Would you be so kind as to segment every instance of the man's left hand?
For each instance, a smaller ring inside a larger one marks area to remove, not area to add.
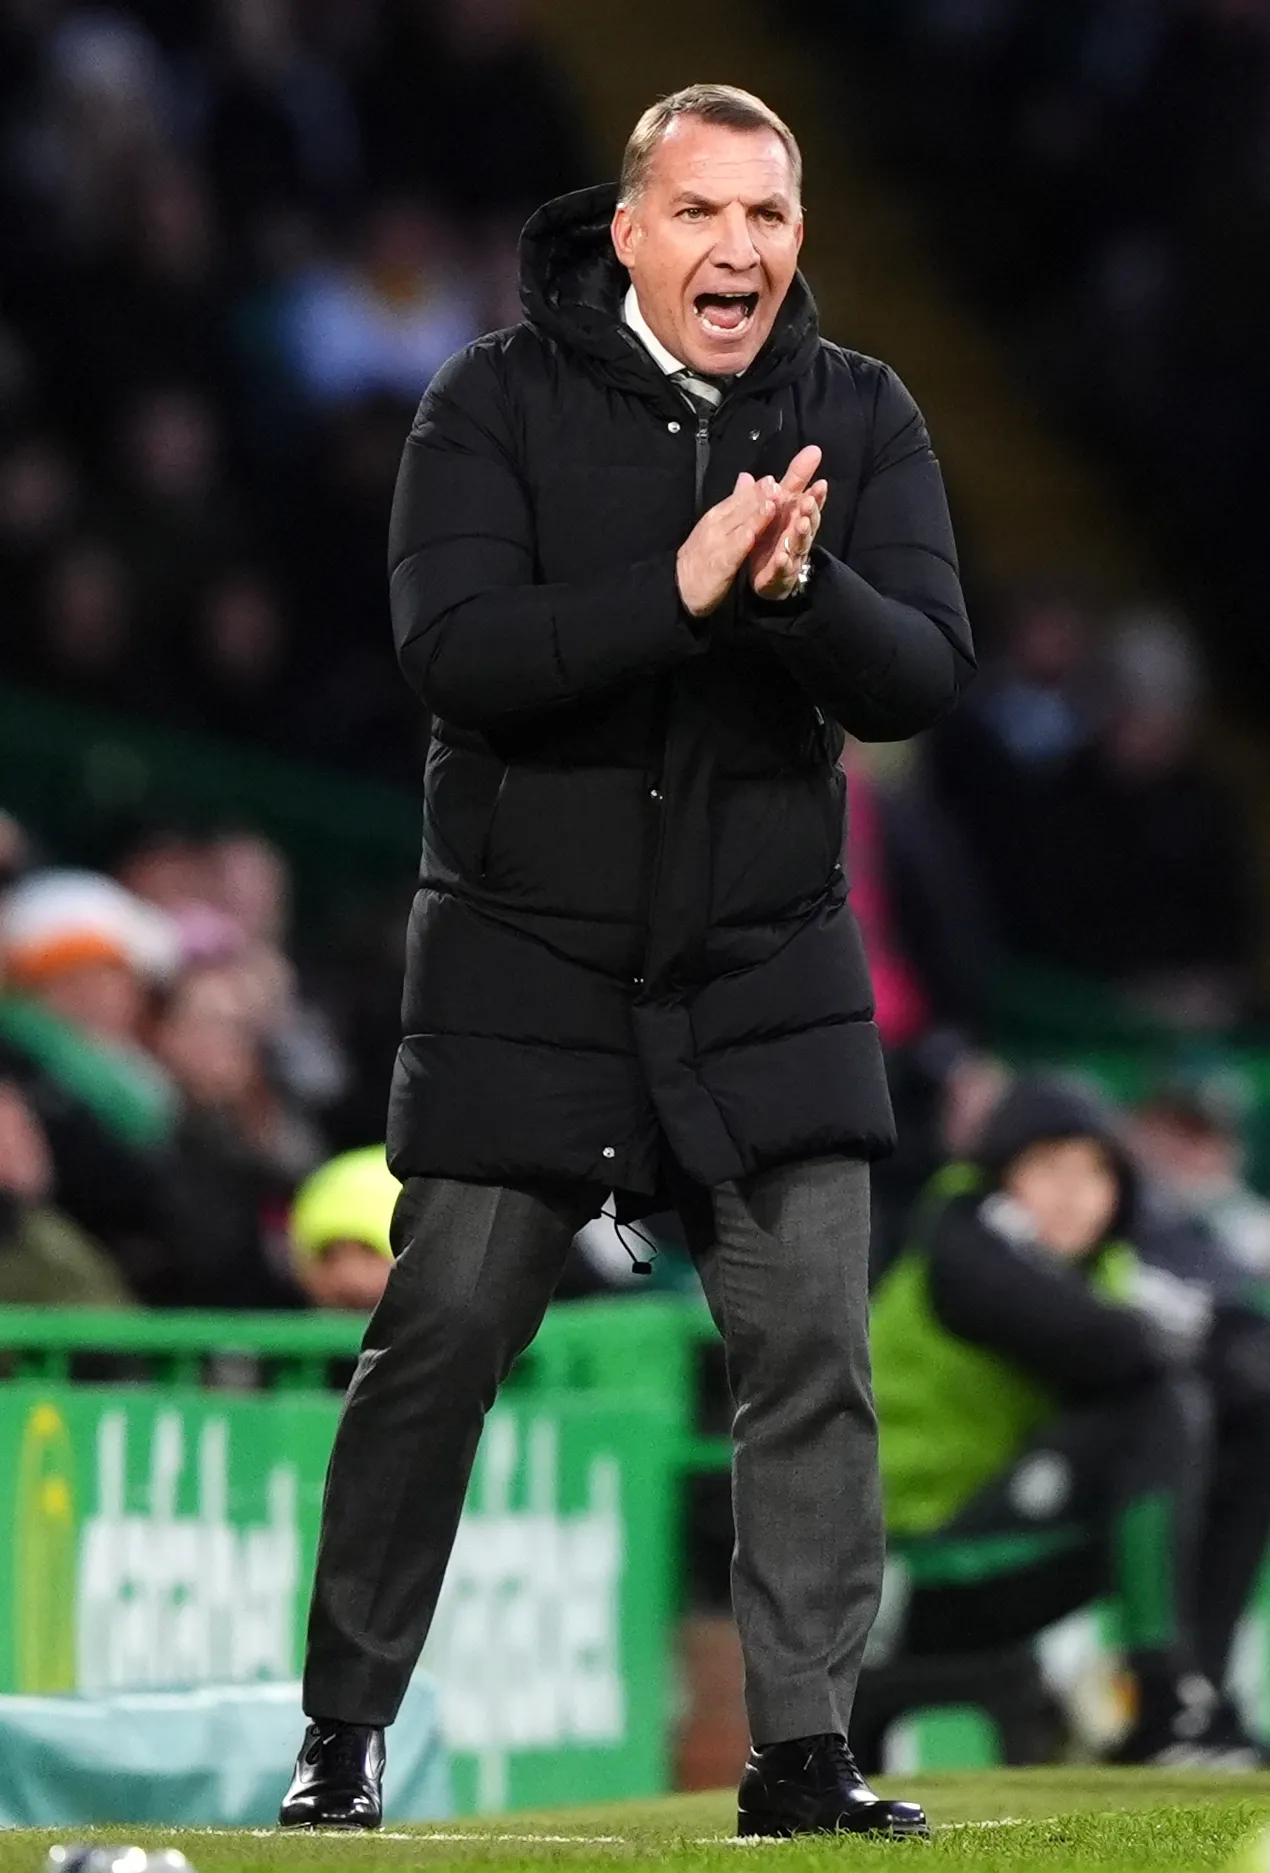
[[[773,517],[754,547],[749,560],[751,584],[756,596],[771,602],[780,602],[792,596],[816,536],[828,491],[827,481],[811,482],[823,455],[818,446],[808,445],[795,456],[780,484],[772,480],[762,485],[777,502]]]

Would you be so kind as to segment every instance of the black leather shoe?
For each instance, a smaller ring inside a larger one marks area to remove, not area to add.
[[[881,1799],[868,1787],[842,1735],[829,1734],[791,1740],[752,1750],[741,1780],[738,1797],[738,1835],[785,1838],[808,1833],[857,1833],[903,1838],[929,1838],[929,1828],[923,1810],[917,1804]]]
[[[279,1816],[279,1827],[374,1829],[382,1825],[382,1780],[385,1763],[384,1733],[381,1728],[332,1720],[310,1723]]]

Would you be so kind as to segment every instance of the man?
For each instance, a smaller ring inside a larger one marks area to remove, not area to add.
[[[406,447],[390,531],[391,596],[400,662],[432,716],[422,878],[410,932],[404,1027],[390,1108],[390,1164],[406,1185],[393,1222],[397,1263],[371,1325],[332,1455],[303,1690],[312,1723],[282,1821],[375,1825],[383,1739],[428,1631],[483,1419],[503,1375],[537,1329],[572,1237],[612,1191],[626,1217],[677,1204],[726,1348],[736,1410],[734,1593],[755,1749],[742,1789],[741,1831],[924,1830],[920,1809],[874,1798],[844,1744],[853,1688],[879,1589],[882,1549],[866,1330],[868,1160],[890,1148],[893,1132],[864,963],[842,876],[842,730],[874,739],[912,735],[952,706],[973,665],[942,484],[919,413],[888,368],[823,342],[796,261],[802,237],[798,146],[767,106],[727,87],[693,86],[647,111],[629,143],[620,191],[593,189],[547,205],[523,237],[525,323],[468,347],[433,382]]]
[[[0,1305],[58,1305],[118,1307],[130,1305],[133,1299],[106,1252],[54,1205],[55,1169],[52,1153],[38,1117],[18,1086],[0,1077]]]
[[[288,1232],[294,1276],[318,1308],[370,1312],[382,1296],[392,1262],[390,1235],[391,1218],[400,1187],[386,1165],[383,1146],[370,1146],[343,1153],[320,1165],[297,1190],[289,1217]]]
[[[907,1657],[971,1653],[1019,1642],[1111,1589],[1118,1601],[1121,1636],[1136,1692],[1136,1718],[1113,1760],[1162,1766],[1259,1767],[1264,1757],[1224,1692],[1235,1630],[1260,1573],[1270,1527],[1270,1382],[1258,1295],[1213,1291],[1221,1252],[1184,1281],[1160,1264],[1136,1175],[1107,1113],[1061,1079],[1020,1080],[991,1115],[970,1158],[943,1171],[926,1200],[911,1242],[880,1285],[873,1304],[873,1345],[888,1529],[893,1549],[890,1647]]]
[[[1270,1278],[1270,1203],[1251,1185],[1245,1166],[1247,1147],[1239,1105],[1216,1074],[1185,1073],[1172,1076],[1154,1087],[1129,1116],[1129,1139],[1138,1159],[1158,1183],[1161,1204],[1181,1234],[1217,1242],[1233,1271]]]

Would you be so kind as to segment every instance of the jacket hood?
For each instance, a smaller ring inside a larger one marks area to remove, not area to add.
[[[1003,1096],[986,1120],[970,1158],[994,1187],[999,1185],[1009,1165],[1028,1147],[1047,1140],[1086,1138],[1097,1140],[1107,1151],[1118,1177],[1122,1197],[1113,1224],[1113,1234],[1127,1227],[1139,1197],[1139,1177],[1119,1131],[1114,1111],[1095,1095],[1057,1074],[1022,1075]]]
[[[613,251],[609,229],[618,199],[617,185],[607,184],[557,197],[536,211],[522,233],[520,245],[520,293],[525,316],[534,327],[559,342],[602,363],[610,376],[647,388],[650,379],[662,376],[638,339],[621,322],[621,308],[630,278]],[[772,390],[800,375],[812,361],[820,342],[815,302],[801,272],[796,274],[769,338],[745,377],[746,388]]]

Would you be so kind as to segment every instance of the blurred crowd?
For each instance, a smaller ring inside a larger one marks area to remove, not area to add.
[[[553,194],[592,181],[569,96],[530,33],[520,0],[110,0],[0,0],[0,616],[0,675],[295,753],[417,778],[419,719],[391,659],[383,568],[385,519],[402,444],[421,391],[438,364],[475,335],[517,317],[515,242],[528,211]]]
[[[349,1060],[324,1012],[304,1001],[285,950],[288,880],[282,858],[256,834],[228,828],[199,842],[174,834],[153,837],[120,854],[116,877],[29,861],[24,833],[11,821],[0,821],[10,882],[0,901],[0,1068],[4,1121],[0,1134],[0,1183],[10,1253],[0,1257],[0,1292],[7,1301],[91,1302],[121,1299],[168,1305],[289,1306],[303,1299],[286,1252],[285,1224],[292,1192],[326,1153],[321,1117],[344,1093]]]
[[[1270,323],[1270,9],[1263,0],[1084,0],[1042,7],[1025,0],[799,0],[802,13],[846,41],[840,69],[854,74],[850,106],[889,165],[927,205],[926,234],[945,264],[1018,345],[1032,385],[1049,392],[1053,411],[1127,466],[1177,564],[1201,592],[1233,677],[1268,693],[1260,642],[1270,590],[1270,536],[1264,503],[1270,467],[1270,363],[1263,337]]]

